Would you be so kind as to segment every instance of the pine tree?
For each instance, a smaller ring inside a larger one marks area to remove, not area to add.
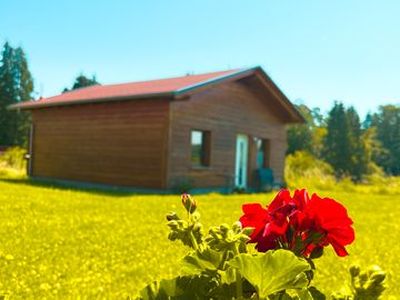
[[[351,174],[352,164],[352,144],[350,130],[350,123],[346,113],[345,106],[341,103],[335,102],[334,106],[329,113],[327,121],[327,133],[324,140],[323,159],[334,167],[335,173],[337,177],[347,176]]]
[[[346,117],[348,121],[349,126],[350,146],[350,158],[351,162],[350,169],[350,173],[352,177],[355,181],[360,181],[364,175],[368,172],[368,168],[369,162],[368,157],[366,154],[366,141],[363,140],[363,134],[360,119],[358,114],[354,107],[349,107],[346,112]]]
[[[28,101],[32,99],[33,85],[33,80],[29,70],[27,60],[23,49],[19,47],[15,51],[15,57],[17,85],[17,102]],[[17,124],[16,133],[14,137],[14,144],[19,145],[26,145],[28,140],[30,126],[31,122],[29,112],[21,111],[17,113]]]
[[[15,114],[7,110],[7,106],[13,104],[16,98],[13,61],[15,50],[6,42],[4,46],[1,54],[0,69],[0,145],[12,145],[14,138],[16,125],[15,117],[14,119]]]
[[[30,100],[33,89],[33,82],[32,77],[29,71],[27,61],[24,52],[21,48],[14,49],[6,42],[3,48],[0,64],[0,145],[22,145],[26,144],[28,137],[29,124],[30,122],[28,116],[25,112],[18,112],[6,110],[8,106],[22,101]]]
[[[375,156],[376,163],[383,168],[387,174],[394,175],[400,175],[400,107],[393,105],[386,105],[379,108],[379,112],[374,114],[372,118],[372,126],[376,127],[376,135],[384,150],[380,154]]]
[[[361,181],[366,174],[379,170],[373,162],[373,158],[376,153],[380,153],[380,144],[376,141],[374,131],[371,127],[364,130],[358,114],[354,107],[346,109],[342,103],[335,103],[329,114],[327,122],[327,134],[325,140],[323,154],[323,158],[334,167],[337,177],[347,176],[351,176],[353,181]],[[364,124],[370,121],[367,120]]]

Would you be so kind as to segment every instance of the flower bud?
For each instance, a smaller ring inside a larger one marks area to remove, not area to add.
[[[198,222],[200,219],[200,215],[197,211],[195,212],[191,215],[193,223],[194,222]]]
[[[168,238],[169,240],[174,241],[178,238],[178,233],[173,231],[169,233]]]
[[[224,223],[220,225],[220,232],[224,235],[226,235],[230,228],[229,225],[228,225]]]
[[[380,283],[384,281],[386,277],[386,273],[378,266],[377,265],[373,265],[368,269],[368,273],[370,277],[370,281],[371,280],[376,283]]]
[[[211,234],[215,234],[219,233],[219,231],[218,227],[214,226],[213,226],[209,228],[209,233]]]
[[[183,193],[181,197],[182,203],[185,208],[189,213],[193,213],[196,210],[197,206],[196,202],[189,194]]]
[[[250,241],[250,237],[244,234],[241,234],[239,238],[240,241],[246,243],[249,241]]]
[[[166,215],[166,219],[169,221],[175,220],[179,220],[179,218],[175,212],[171,212]]]
[[[245,227],[242,231],[242,233],[248,236],[250,236],[253,232],[255,228],[253,227]]]
[[[173,221],[170,221],[167,223],[168,227],[169,227],[173,230],[178,228],[179,226],[178,222],[175,220],[171,220]]]
[[[202,228],[202,224],[197,222],[198,223],[195,223],[192,230],[195,232],[200,232]]]
[[[354,265],[350,267],[349,271],[352,277],[355,277],[359,275],[360,273],[360,267],[355,265]]]
[[[378,271],[380,272],[375,272],[371,277],[370,279],[376,283],[381,283],[385,280],[386,276],[386,273],[382,271]]]
[[[242,229],[242,225],[240,221],[236,221],[234,224],[233,222],[232,229],[235,233],[239,233]]]

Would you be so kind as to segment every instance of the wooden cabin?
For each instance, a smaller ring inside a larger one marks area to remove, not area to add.
[[[286,123],[303,122],[303,118],[280,90],[260,67],[247,69],[240,69],[174,78],[122,84],[99,85],[78,89],[52,97],[14,105],[10,109],[29,110],[32,115],[29,156],[29,175],[36,178],[46,178],[149,189],[153,191],[168,191],[183,184],[199,189],[220,191],[235,188],[253,189],[257,187],[257,170],[270,167],[277,182],[282,182],[286,144]]]

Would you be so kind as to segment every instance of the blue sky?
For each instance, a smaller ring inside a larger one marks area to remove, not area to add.
[[[57,94],[66,86],[71,86],[73,80],[79,73],[94,74],[101,83],[125,82],[183,75],[188,72],[197,73],[243,67],[262,66],[283,91],[292,101],[320,107],[324,113],[330,108],[334,100],[342,101],[348,105],[354,105],[362,115],[382,104],[400,104],[400,1],[305,0],[301,1],[233,0],[138,1],[134,0],[94,1],[88,0],[48,1],[0,0],[0,42],[7,40],[14,46],[21,46],[25,49],[34,78],[36,92],[45,96]]]

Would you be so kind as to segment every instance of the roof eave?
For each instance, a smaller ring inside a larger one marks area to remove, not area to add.
[[[85,104],[98,103],[110,102],[119,101],[124,101],[137,99],[150,98],[174,98],[174,92],[164,92],[162,93],[154,93],[135,95],[111,97],[107,97],[91,99],[84,99],[77,101],[68,101],[50,102],[40,103],[40,100],[36,101],[23,102],[15,104],[10,105],[6,108],[9,110],[30,110],[50,107],[61,106],[65,106]]]

